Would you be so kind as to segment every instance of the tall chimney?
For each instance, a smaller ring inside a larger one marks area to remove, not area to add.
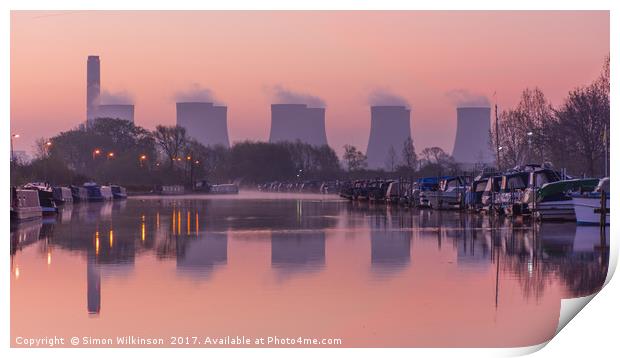
[[[87,96],[86,103],[87,111],[86,115],[87,119],[87,123],[91,122],[96,116],[97,111],[97,107],[99,103],[100,93],[100,63],[99,56],[88,56],[87,65]]]

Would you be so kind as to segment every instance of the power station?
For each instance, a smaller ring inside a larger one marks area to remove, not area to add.
[[[107,118],[120,119],[128,121],[134,123],[134,105],[128,104],[102,104],[97,107],[96,116],[95,118]]]
[[[325,108],[315,108],[309,107],[305,104],[271,104],[271,126],[269,142],[273,143],[282,142],[294,142],[298,141],[315,146],[320,146],[327,145],[327,139],[325,127]]]
[[[221,145],[227,148],[229,147],[229,141],[227,123],[227,106],[217,106],[209,102],[178,102],[176,105],[176,121],[177,125],[185,128],[188,136],[194,138],[199,142],[206,146],[212,146]]]
[[[366,154],[368,167],[370,169],[390,169],[387,164],[391,159],[398,163],[401,157],[404,144],[411,135],[410,118],[410,110],[404,106],[371,106],[371,124],[369,140]],[[390,153],[393,149],[394,158],[390,158]]]
[[[87,93],[86,104],[87,114],[86,112],[87,123],[90,123],[96,117],[97,107],[99,103],[100,95],[100,63],[99,56],[88,56],[87,63]]]
[[[494,156],[491,150],[489,142],[491,108],[487,107],[459,107],[457,110],[457,128],[454,147],[452,155],[456,162],[463,167],[473,167],[477,165],[494,163]]]
[[[102,103],[101,91],[100,61],[99,56],[90,55],[87,60],[87,81],[86,122],[87,126],[92,125],[93,121],[98,118],[108,118],[121,119],[134,122],[134,104]]]

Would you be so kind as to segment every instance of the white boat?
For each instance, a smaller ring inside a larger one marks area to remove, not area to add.
[[[582,225],[599,225],[601,221],[601,194],[603,191],[607,194],[605,206],[606,210],[605,217],[605,225],[609,225],[610,216],[609,207],[610,203],[609,196],[609,177],[600,180],[598,185],[595,190],[591,192],[573,196],[572,200],[574,208],[577,224]]]
[[[576,193],[588,193],[593,191],[598,183],[598,179],[569,179],[544,183],[540,188],[533,188],[526,191],[523,202],[527,204],[528,210],[535,216],[544,221],[576,221],[573,197],[575,195],[584,195]]]

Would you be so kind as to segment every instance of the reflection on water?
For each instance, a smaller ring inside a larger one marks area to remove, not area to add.
[[[123,327],[128,335],[143,332],[165,336],[178,333],[198,334],[208,321],[211,334],[301,335],[344,337],[347,346],[441,346],[530,345],[549,338],[524,333],[516,338],[509,328],[520,329],[532,324],[542,324],[553,335],[559,309],[559,299],[587,295],[598,291],[606,278],[609,236],[597,227],[583,227],[568,223],[532,224],[463,213],[405,209],[341,201],[335,197],[306,195],[271,197],[253,193],[232,198],[152,198],[65,206],[56,218],[11,226],[11,275],[12,335],[31,335],[52,329],[106,331]],[[43,290],[63,302],[52,307],[37,301]],[[446,336],[446,331],[456,323],[456,329],[473,320],[478,324]],[[221,310],[197,316],[190,311],[202,310],[206,303]],[[236,302],[245,307],[242,315],[227,306]],[[172,298],[184,302],[182,309],[170,304]],[[158,316],[167,323],[151,323]],[[183,324],[176,327],[175,314]]]

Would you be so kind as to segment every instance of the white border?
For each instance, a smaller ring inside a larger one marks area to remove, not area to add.
[[[301,0],[297,1],[279,0],[261,0],[196,1],[186,0],[166,1],[158,0],[143,2],[123,0],[90,1],[68,0],[53,1],[37,0],[20,1],[10,0],[1,3],[0,45],[2,49],[0,57],[1,77],[0,108],[3,118],[10,118],[10,10],[93,10],[97,9],[120,10],[151,9],[244,9],[248,10],[291,9],[324,9],[329,10],[348,9],[385,10],[392,9],[447,10],[610,10],[611,67],[616,70],[620,64],[617,46],[619,25],[617,13],[620,8],[619,1],[593,0],[576,1],[572,0],[505,0],[501,1],[483,0],[444,0],[440,2],[393,0],[369,1],[357,0]],[[538,355],[545,356],[577,355],[606,356],[611,352],[616,351],[618,306],[620,289],[618,283],[613,281],[604,288],[603,293],[593,298],[591,304],[559,333]],[[0,300],[3,310],[0,334],[4,345],[1,349],[14,356],[34,355],[71,356],[120,354],[178,354],[176,350],[159,350],[125,349],[110,351],[93,349],[35,350],[8,349],[10,339],[8,314],[9,310],[9,264],[0,265],[1,296]],[[532,353],[543,346],[509,349],[370,349],[352,349],[347,352],[367,356],[386,353],[393,356],[409,356],[414,353],[426,356],[508,356]],[[275,356],[314,356],[320,351],[300,349],[244,349],[240,350],[214,349],[207,351],[196,349],[182,349],[183,354],[199,356],[239,354],[270,357]],[[611,245],[610,274],[615,271],[618,251],[617,228],[612,224],[610,238]],[[0,126],[2,133],[2,146],[0,152],[9,153],[10,124],[8,120],[3,120]],[[9,225],[8,214],[0,218],[5,229],[5,253],[9,251],[8,229]],[[612,76],[612,103],[617,103],[618,76]],[[344,353],[341,349],[322,349],[319,354],[338,355]],[[0,190],[6,208],[9,202],[9,190]],[[1,179],[0,187],[9,188],[9,177],[5,175]],[[612,207],[619,207],[620,196],[612,196]],[[611,126],[611,138],[619,136],[613,120]],[[611,165],[612,176],[617,177],[619,165]],[[611,118],[618,117],[618,110],[612,105]],[[615,158],[617,153],[616,146],[611,146],[611,157]],[[617,191],[618,185],[612,181],[613,191]],[[8,172],[9,162],[5,159],[4,165]]]

